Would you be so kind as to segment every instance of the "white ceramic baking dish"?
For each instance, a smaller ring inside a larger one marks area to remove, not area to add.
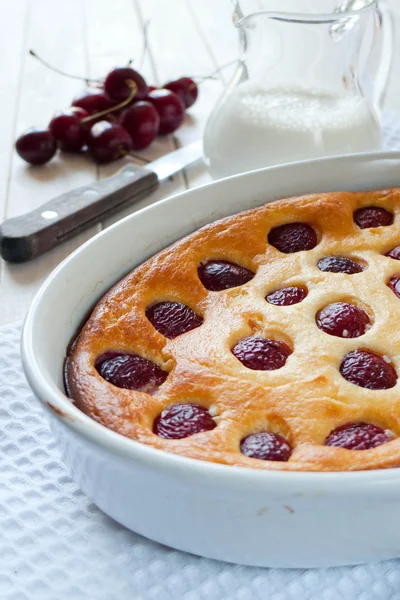
[[[381,188],[400,185],[400,153],[377,153],[325,159],[266,169],[233,177],[172,197],[131,215],[101,233],[82,246],[63,262],[45,282],[32,304],[25,323],[22,340],[22,358],[27,377],[36,395],[48,410],[53,430],[73,477],[82,489],[104,512],[134,531],[169,546],[207,557],[249,565],[284,567],[303,567],[344,565],[400,556],[400,535],[397,525],[400,514],[400,469],[345,473],[296,473],[246,469],[193,460],[160,451],[123,437],[103,427],[79,411],[63,393],[63,364],[67,345],[91,307],[111,285],[133,267],[182,236],[218,218],[283,197],[311,192]]]

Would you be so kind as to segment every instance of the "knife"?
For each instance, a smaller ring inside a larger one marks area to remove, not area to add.
[[[25,262],[37,257],[124,207],[148,195],[158,187],[159,183],[188,166],[200,160],[203,155],[201,141],[169,153],[143,167],[132,164],[125,167],[116,174],[97,182],[72,190],[53,199],[34,210],[18,217],[7,220],[0,225],[0,254],[4,260],[11,262]]]

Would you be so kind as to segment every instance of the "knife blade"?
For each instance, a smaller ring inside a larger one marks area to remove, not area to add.
[[[166,154],[146,165],[146,168],[156,173],[160,182],[170,177],[184,168],[197,162],[203,158],[203,149],[202,142],[198,141],[187,146]]]
[[[157,188],[160,183],[177,172],[199,161],[203,157],[201,141],[169,153],[142,167],[132,164],[126,166],[113,176],[76,189],[56,197],[29,213],[4,221],[0,226],[0,254],[7,262],[25,262],[37,257],[124,207],[148,195]]]

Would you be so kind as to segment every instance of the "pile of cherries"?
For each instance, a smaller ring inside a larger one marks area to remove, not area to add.
[[[51,160],[58,149],[68,152],[78,153],[87,150],[96,163],[103,164],[116,160],[133,151],[143,149],[150,145],[157,135],[164,135],[172,133],[180,127],[184,120],[185,110],[193,105],[198,95],[198,87],[194,80],[188,77],[183,77],[167,83],[159,89],[148,85],[140,73],[129,66],[115,68],[109,72],[104,81],[86,89],[74,99],[70,108],[56,113],[50,122],[48,129],[31,129],[19,137],[16,142],[16,149],[21,158],[33,165],[42,165]]]

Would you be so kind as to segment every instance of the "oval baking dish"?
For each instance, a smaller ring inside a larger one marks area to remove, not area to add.
[[[91,239],[63,262],[46,281],[32,303],[23,331],[22,356],[26,375],[34,391],[48,411],[53,429],[74,479],[102,510],[134,531],[167,545],[204,556],[249,565],[291,567],[334,566],[394,557],[400,554],[398,537],[393,524],[400,507],[400,469],[388,469],[363,472],[309,473],[275,472],[209,463],[167,453],[124,437],[104,427],[80,411],[63,393],[63,367],[67,345],[90,309],[113,284],[134,267],[181,237],[212,221],[280,198],[316,192],[369,190],[400,186],[400,153],[378,153],[324,159],[265,169],[219,181],[168,199],[133,214]]]

